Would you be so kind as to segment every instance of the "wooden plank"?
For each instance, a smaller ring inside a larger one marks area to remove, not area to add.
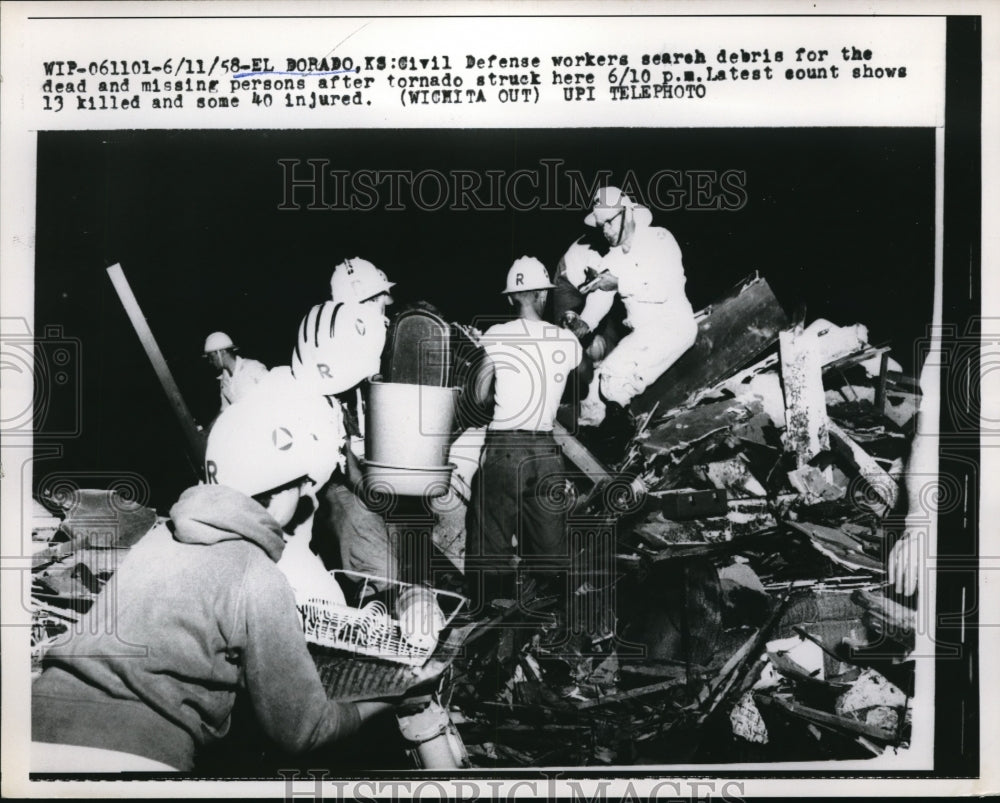
[[[856,469],[890,510],[895,507],[898,498],[899,488],[895,480],[839,426],[834,421],[829,420],[828,427],[831,443],[835,450],[847,459],[852,466]]]
[[[698,333],[695,344],[641,394],[631,401],[632,414],[648,413],[658,402],[660,412],[665,412],[683,403],[692,393],[716,383],[739,370],[776,342],[778,333],[788,325],[787,318],[764,278],[753,276],[741,283],[734,293],[699,314]]]
[[[785,413],[786,431],[784,436],[785,450],[796,453],[798,467],[802,467],[821,452],[829,449],[828,421],[820,360],[814,337],[798,329],[779,332],[779,350],[786,409]]]
[[[922,391],[920,385],[919,380],[899,372],[893,371],[886,371],[888,389],[892,390],[912,393],[916,395],[921,395]]]
[[[776,697],[759,693],[754,695],[755,702],[766,707],[773,706],[781,709],[789,714],[833,729],[838,731],[861,736],[883,743],[893,743],[897,741],[895,733],[847,717],[843,717]]]
[[[801,684],[808,689],[835,694],[843,693],[850,688],[850,684],[836,681],[827,681],[805,671],[803,667],[783,653],[777,652],[767,652],[768,659],[777,671],[789,679]]]
[[[628,701],[668,690],[685,683],[685,678],[682,673],[680,676],[627,691],[573,703],[576,710],[585,710],[597,707]]]
[[[590,451],[561,424],[557,421],[554,425],[553,434],[555,440],[562,448],[565,456],[573,465],[588,476],[595,484],[612,480],[613,476],[608,470]]]
[[[787,609],[792,596],[792,588],[789,584],[767,621],[733,654],[720,671],[710,689],[709,696],[703,705],[698,720],[699,725],[704,723],[726,697],[730,695],[737,684],[744,686],[748,681],[751,686],[756,680],[750,680],[748,675],[753,676],[762,670],[765,662],[756,660]]]
[[[891,347],[885,346],[880,347],[869,347],[853,354],[847,355],[825,364],[822,369],[824,373],[836,370],[840,371],[853,366],[859,363],[881,355],[884,357],[890,352]]]
[[[200,477],[204,463],[205,439],[198,429],[174,379],[120,264],[117,263],[106,270],[130,321],[165,393],[184,434],[187,447],[187,454],[196,474]]]
[[[889,357],[887,350],[881,358],[878,384],[875,399],[875,406],[880,416],[885,414],[886,397]]]

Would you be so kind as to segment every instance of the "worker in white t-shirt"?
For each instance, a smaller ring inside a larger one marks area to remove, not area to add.
[[[558,407],[568,375],[582,360],[582,347],[574,334],[542,319],[549,291],[553,287],[543,263],[531,257],[521,257],[510,267],[505,293],[518,318],[489,328],[481,339],[486,355],[475,383],[477,395],[484,401],[493,387],[494,409],[477,473],[473,479],[467,522],[466,567],[480,567],[484,574],[509,572],[517,554],[541,574],[550,574],[568,555],[565,508],[559,502],[565,475],[562,452],[552,433]]]
[[[594,195],[592,212],[584,219],[587,225],[601,228],[610,250],[600,261],[596,277],[580,289],[588,296],[582,312],[565,314],[562,321],[585,343],[611,308],[616,294],[622,299],[627,315],[625,323],[631,330],[602,361],[581,408],[580,424],[598,426],[606,415],[606,402],[624,407],[658,378],[696,341],[697,329],[694,313],[685,293],[686,280],[680,248],[671,233],[664,228],[651,226],[652,216],[649,210],[636,204],[617,187],[604,187]]]

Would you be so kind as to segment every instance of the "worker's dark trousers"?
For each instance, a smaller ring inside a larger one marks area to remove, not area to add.
[[[314,537],[319,541],[321,557],[330,564],[331,540],[339,547],[340,564],[342,568],[395,581],[399,575],[397,546],[389,531],[386,521],[381,512],[369,508],[342,479],[336,476],[318,494],[319,506],[314,523]]]
[[[521,568],[544,576],[566,572],[569,560],[566,522],[569,500],[565,492],[566,473],[561,449],[550,433],[515,430],[511,431],[490,431],[487,436],[478,471],[473,479],[470,505],[467,513],[466,574],[472,586],[484,575],[513,574],[515,554],[522,558]]]

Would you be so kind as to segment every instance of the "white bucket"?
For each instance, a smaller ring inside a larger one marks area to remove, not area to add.
[[[366,457],[368,461],[385,466],[442,468],[448,464],[449,447],[454,437],[454,423],[458,389],[412,384],[383,382],[373,378],[370,387],[366,427]]]
[[[361,465],[364,477],[364,484],[367,492],[375,494],[393,494],[399,496],[417,496],[431,498],[443,496],[448,492],[452,473],[455,468],[454,463],[448,463],[443,466],[421,467],[411,467],[381,464],[373,461],[364,460]]]

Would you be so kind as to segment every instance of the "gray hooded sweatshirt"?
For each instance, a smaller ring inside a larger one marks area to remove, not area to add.
[[[195,750],[226,736],[237,690],[245,688],[262,729],[280,748],[293,753],[307,751],[356,730],[360,721],[354,704],[329,702],[305,643],[291,588],[275,564],[284,546],[281,528],[265,509],[251,499],[223,485],[202,485],[185,490],[170,512],[173,527],[158,525],[135,546],[68,639],[48,652],[45,669],[32,688],[32,741],[105,748],[145,756],[185,771],[194,767]]]

